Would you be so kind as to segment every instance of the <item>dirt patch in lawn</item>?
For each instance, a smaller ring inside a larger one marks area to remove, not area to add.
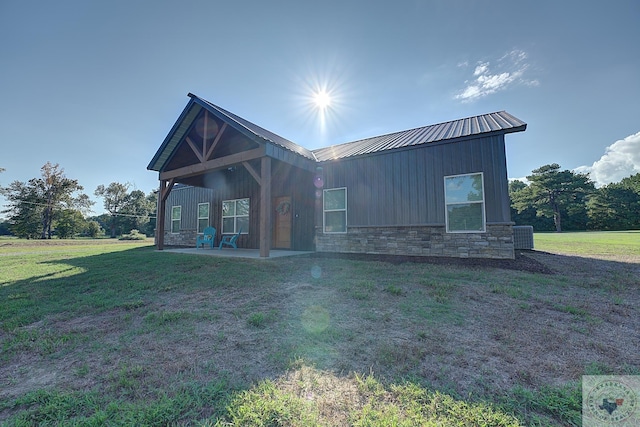
[[[292,360],[300,360],[339,376],[354,372],[369,373],[391,380],[415,378],[434,388],[462,396],[502,394],[516,386],[534,388],[576,381],[590,370],[625,373],[640,365],[638,330],[640,326],[640,259],[596,259],[531,251],[519,253],[515,260],[491,260],[341,255],[316,255],[247,263],[247,268],[271,268],[283,273],[286,280],[260,287],[231,283],[185,291],[167,289],[128,308],[113,310],[94,316],[70,317],[62,315],[0,336],[4,342],[15,341],[20,333],[33,333],[34,339],[62,339],[57,347],[44,349],[28,339],[3,356],[0,372],[0,400],[8,401],[37,389],[91,390],[97,387],[134,398],[169,389],[180,380],[205,382],[223,377],[236,386],[248,386],[260,380],[285,376]],[[0,409],[0,421],[10,413]]]

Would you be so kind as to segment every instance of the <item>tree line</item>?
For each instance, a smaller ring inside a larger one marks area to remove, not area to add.
[[[512,218],[517,225],[532,225],[536,231],[626,230],[640,229],[640,174],[631,175],[617,183],[612,183],[597,189],[587,174],[564,170],[557,164],[553,163],[534,170],[527,178],[528,183],[518,180],[510,182],[509,191],[511,200]]]
[[[94,191],[94,195],[102,198],[107,213],[96,216],[89,216],[94,202],[83,192],[84,188],[76,180],[68,178],[59,164],[47,162],[41,169],[41,176],[25,182],[15,181],[5,187],[0,187],[0,193],[8,200],[8,207],[1,212],[8,215],[7,219],[0,222],[0,234],[11,234],[21,238],[34,239],[50,239],[54,235],[59,238],[70,238],[79,236],[96,237],[107,235],[111,237],[116,237],[136,230],[149,236],[153,236],[155,228],[155,216],[157,200],[157,191],[152,191],[148,195],[138,189],[130,191],[131,185],[113,182],[107,186],[101,185]]]
[[[94,192],[95,196],[102,198],[107,213],[97,216],[89,216],[90,209],[93,204],[77,180],[67,178],[59,165],[48,162],[41,168],[41,176],[25,182],[15,181],[6,187],[0,187],[0,192],[9,202],[8,208],[1,212],[9,215],[6,221],[0,221],[0,234],[12,234],[18,237],[48,239],[55,235],[59,238],[69,238],[79,236],[97,237],[104,234],[113,237],[137,230],[149,236],[154,235],[157,190],[146,194],[139,190],[130,190],[131,184],[114,182],[107,186],[99,185]],[[640,229],[640,173],[624,178],[618,183],[612,183],[597,189],[587,174],[562,169],[555,163],[536,168],[527,178],[527,182],[516,180],[509,183],[512,218],[517,225],[532,225],[536,231],[619,230]]]

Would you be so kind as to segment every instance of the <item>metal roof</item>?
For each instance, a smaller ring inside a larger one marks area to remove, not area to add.
[[[301,146],[278,135],[240,117],[220,107],[193,94],[190,93],[187,95],[205,105],[205,108],[212,109],[225,116],[229,120],[235,122],[256,136],[267,141],[275,144],[283,148],[315,161],[315,157],[311,151]]]
[[[410,147],[428,143],[434,143],[477,135],[496,133],[504,134],[526,130],[526,123],[504,111],[470,117],[438,124],[382,135],[314,150],[309,150],[272,132],[271,132],[193,94],[189,93],[191,100],[185,108],[147,168],[150,170],[161,171],[203,107],[215,115],[226,121],[239,130],[245,132],[249,135],[280,147],[313,161],[327,161],[380,152],[393,149]]]
[[[476,116],[384,135],[318,149],[313,151],[318,161],[334,160],[366,154],[370,154],[392,149],[409,147],[428,143],[432,143],[488,133],[498,132],[503,134],[522,131],[526,130],[526,123],[504,111]]]
[[[160,171],[168,161],[179,143],[188,130],[200,111],[202,110],[202,107],[192,102],[189,102],[175,123],[151,161],[147,167],[148,170]]]

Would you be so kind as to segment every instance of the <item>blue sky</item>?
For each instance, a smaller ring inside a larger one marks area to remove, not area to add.
[[[192,1],[51,1],[1,0],[0,5],[0,168],[0,186],[37,177],[46,161],[57,163],[92,196],[98,185],[125,181],[147,193],[158,186],[157,174],[145,168],[187,102],[189,91],[303,146],[315,148],[504,109],[529,124],[525,133],[506,135],[509,178],[526,177],[533,169],[551,163],[588,173],[600,185],[640,172],[640,2],[634,0],[595,1],[417,1]],[[331,106],[322,114],[311,104],[312,93],[323,87],[332,96]],[[96,201],[95,213],[103,212],[101,199]]]

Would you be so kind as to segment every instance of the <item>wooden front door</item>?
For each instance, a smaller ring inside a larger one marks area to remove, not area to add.
[[[280,197],[275,197],[273,205],[275,210],[274,214],[274,222],[273,245],[274,248],[285,249],[291,249],[292,214],[291,197],[289,196],[282,196]]]

